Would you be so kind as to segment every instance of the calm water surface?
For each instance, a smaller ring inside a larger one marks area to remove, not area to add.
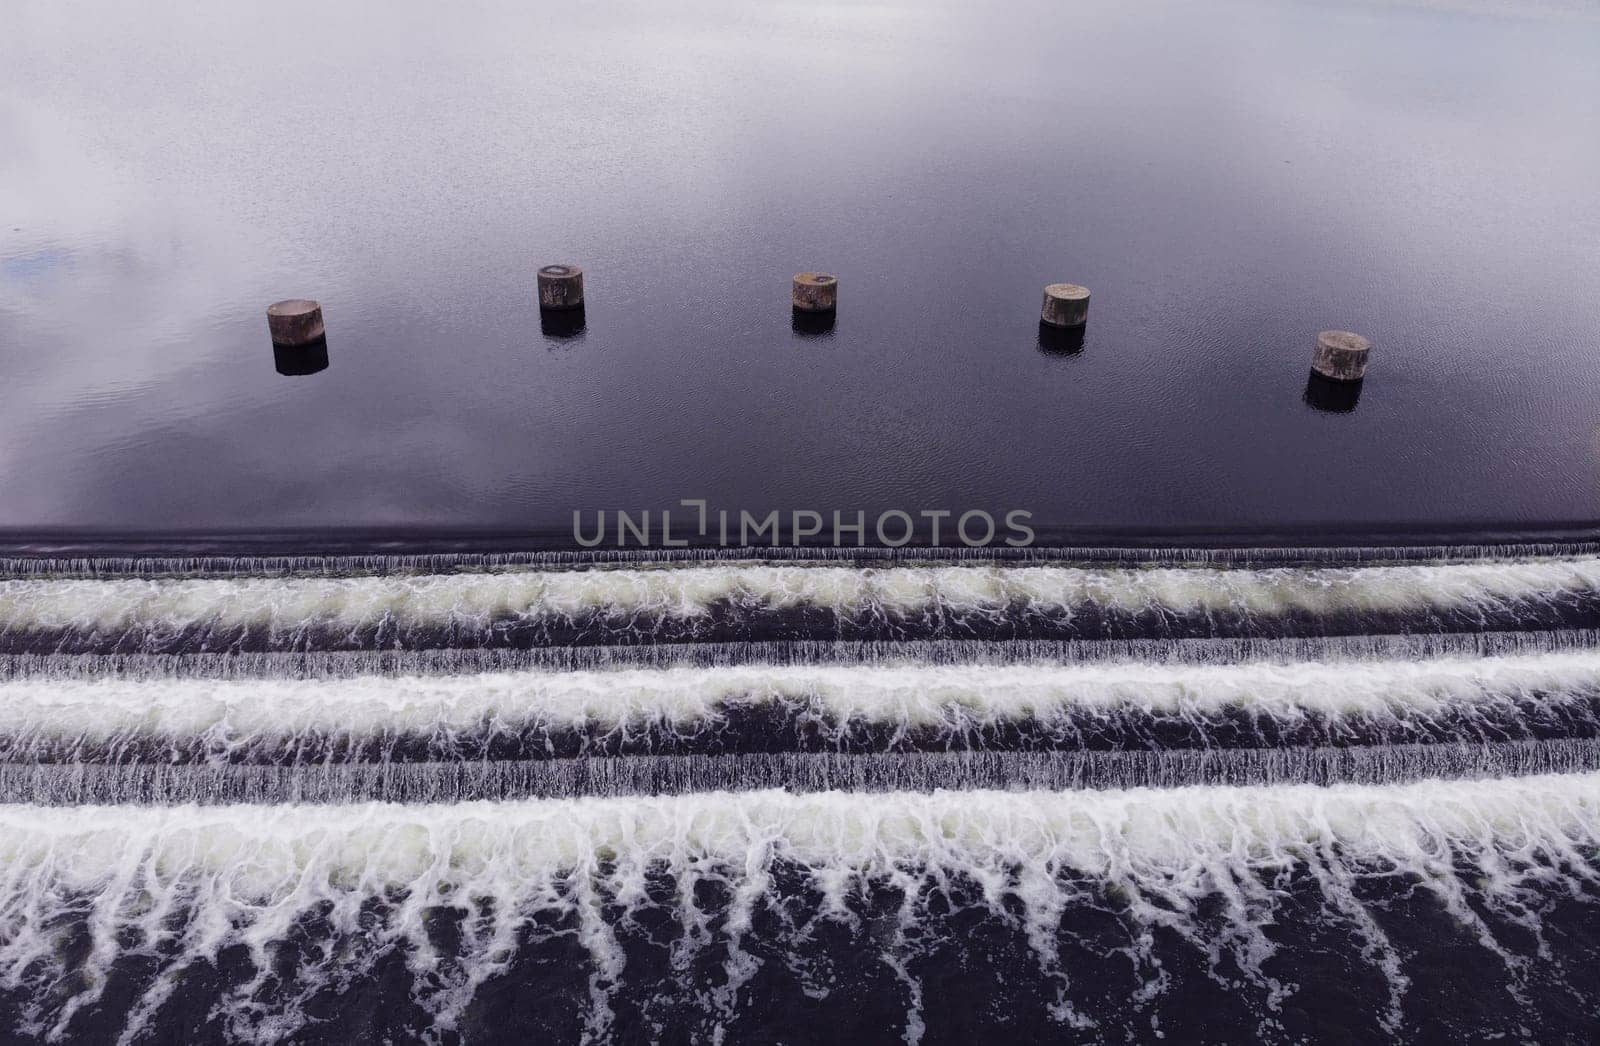
[[[805,4],[251,3],[141,11],[109,2],[12,0],[0,60],[0,527],[134,531],[338,527],[567,529],[574,509],[661,507],[691,496],[734,508],[1029,508],[1042,525],[1205,529],[1583,523],[1600,506],[1600,193],[1600,27],[1593,4],[1492,9],[1323,3],[1134,2]],[[1312,337],[1330,326],[1361,330],[1379,346],[1354,411],[1322,412],[1304,400]],[[278,374],[261,313],[271,300],[318,297],[329,324],[329,367],[311,375]],[[556,259],[586,266],[590,302],[581,334],[547,336],[533,301],[533,269]],[[1036,324],[1040,286],[1061,279],[1089,284],[1095,299],[1081,352],[1043,351]],[[841,275],[841,312],[831,333],[807,336],[790,328],[788,276],[813,267]]]

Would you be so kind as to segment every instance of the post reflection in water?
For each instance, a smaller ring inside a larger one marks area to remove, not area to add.
[[[830,335],[834,331],[837,315],[836,311],[815,312],[793,309],[791,326],[794,333],[803,337],[812,338]]]
[[[1039,324],[1038,347],[1041,352],[1051,355],[1072,356],[1080,354],[1083,350],[1085,342],[1086,326],[1082,325],[1068,328],[1058,327],[1041,321]]]
[[[1362,381],[1338,381],[1327,378],[1311,369],[1304,394],[1304,401],[1316,410],[1328,413],[1347,413],[1355,411],[1362,387]]]
[[[571,339],[579,337],[586,331],[586,310],[582,304],[574,308],[560,310],[540,309],[540,324],[542,333],[547,337],[561,339]]]
[[[325,336],[303,345],[297,346],[272,345],[276,372],[284,376],[301,376],[314,374],[326,369],[329,365],[327,340]]]

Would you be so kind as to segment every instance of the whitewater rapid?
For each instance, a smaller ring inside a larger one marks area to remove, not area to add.
[[[370,675],[331,679],[97,678],[27,677],[0,682],[0,761],[107,759],[164,751],[187,760],[228,761],[264,751],[276,761],[314,762],[387,752],[484,753],[503,745],[527,758],[560,752],[710,751],[737,744],[725,735],[761,721],[769,747],[847,748],[860,746],[1003,747],[1022,730],[1031,743],[1070,745],[1244,744],[1249,741],[1403,741],[1435,738],[1500,739],[1600,731],[1600,650],[1559,653],[1382,661],[1214,664],[961,664],[751,665],[574,671],[533,670],[445,675]]]
[[[29,1032],[42,1035],[97,999],[117,961],[133,953],[157,958],[123,1035],[129,1040],[189,971],[233,950],[251,967],[227,997],[230,1033],[245,1041],[275,1041],[300,1026],[299,1004],[330,983],[356,978],[387,954],[400,955],[439,1030],[451,1028],[480,986],[508,968],[514,944],[545,933],[576,934],[587,956],[597,1029],[607,1025],[607,998],[629,988],[629,914],[671,900],[674,955],[710,951],[731,971],[756,960],[743,946],[774,905],[796,948],[822,923],[856,921],[865,888],[893,894],[898,927],[878,944],[891,962],[916,952],[929,906],[974,906],[1001,921],[1016,916],[1039,964],[1060,982],[1062,1020],[1077,1012],[1073,971],[1060,965],[1060,935],[1077,910],[1100,909],[1129,929],[1135,965],[1155,962],[1151,932],[1176,935],[1215,965],[1236,966],[1273,1007],[1294,994],[1268,971],[1279,945],[1265,929],[1285,910],[1289,878],[1312,884],[1327,922],[1347,927],[1388,978],[1394,1022],[1407,985],[1403,954],[1390,943],[1362,884],[1402,877],[1474,933],[1482,959],[1521,975],[1499,935],[1528,923],[1558,879],[1567,897],[1592,893],[1600,877],[1600,774],[1374,787],[1174,788],[1117,792],[953,792],[875,795],[754,792],[648,799],[411,805],[0,809],[0,982],[31,992]],[[261,991],[294,956],[280,948],[310,918],[342,952],[339,964],[307,960],[287,994]],[[439,910],[465,914],[463,934],[444,952],[430,922]],[[68,925],[87,936],[84,946],[63,953],[57,943]],[[781,894],[797,889],[815,899],[786,910]]]
[[[1359,620],[1392,622],[1398,630],[1473,630],[1521,618],[1556,625],[1592,624],[1600,604],[1600,558],[1572,558],[1330,567],[1158,566],[1126,567],[985,564],[877,567],[748,563],[639,566],[329,577],[14,578],[0,581],[0,648],[11,652],[322,648],[509,644],[824,636],[843,630],[894,639],[969,634],[985,639],[1021,635],[1253,634],[1258,631],[1349,629]]]
[[[1475,1026],[1447,1000],[1469,996],[1553,1030],[1593,997],[1587,941],[1600,912],[1600,559],[1591,548],[1544,556],[1312,555],[1068,558],[624,557],[430,557],[263,561],[19,566],[0,580],[0,1014],[16,1040],[149,1039],[186,1026],[223,1041],[268,1042],[359,1034],[474,1041],[515,1034],[558,1041],[685,1033],[714,1042],[765,1010],[871,1012],[862,1027],[919,1043],[931,1011],[966,1020],[952,998],[972,975],[993,979],[994,1005],[1032,1028],[1107,1040],[1146,1038],[1201,999],[1214,1026],[1269,1042],[1298,1037],[1343,999],[1342,1027],[1368,1039]]]

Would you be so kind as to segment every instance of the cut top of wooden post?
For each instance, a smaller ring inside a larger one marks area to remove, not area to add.
[[[319,302],[303,299],[290,299],[274,303],[266,309],[273,343],[282,346],[296,346],[308,344],[324,336],[325,330]]]

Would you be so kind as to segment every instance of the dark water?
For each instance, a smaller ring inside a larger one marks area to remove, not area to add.
[[[7,5],[0,70],[0,526],[164,530],[320,526],[568,529],[572,510],[658,508],[692,496],[735,509],[1026,508],[1040,524],[1239,529],[1333,525],[1523,526],[1592,520],[1600,488],[1593,339],[1600,328],[1600,30],[1593,5],[1089,2],[1080,4],[656,5],[252,3],[164,10],[26,0]],[[1304,401],[1312,335],[1326,327],[1352,327],[1378,342],[1371,374],[1351,413],[1322,412]],[[261,313],[268,302],[300,294],[323,301],[329,332],[327,369],[290,377],[277,371]],[[533,269],[555,259],[585,265],[590,299],[581,333],[547,337],[533,303]],[[1041,350],[1036,322],[1041,285],[1066,278],[1094,290],[1088,335],[1076,355]],[[841,309],[833,331],[809,337],[790,328],[788,276],[815,267],[841,275]]]
[[[1059,968],[1044,976],[1014,923],[1019,913],[990,910],[977,883],[956,879],[915,900],[880,884],[852,897],[846,919],[815,917],[823,899],[794,869],[775,869],[772,903],[748,926],[730,928],[728,891],[708,882],[697,898],[707,917],[703,937],[686,945],[673,916],[675,883],[661,877],[648,884],[651,907],[619,928],[615,947],[626,956],[628,975],[601,1019],[594,1018],[595,985],[578,918],[551,915],[529,920],[508,966],[448,1028],[440,1029],[425,1006],[401,1001],[447,985],[458,972],[449,952],[470,934],[472,914],[444,910],[431,916],[428,932],[446,958],[421,977],[380,940],[393,907],[374,903],[363,913],[367,930],[335,941],[345,955],[360,957],[362,973],[335,992],[301,966],[327,946],[328,926],[312,916],[299,925],[263,986],[240,949],[190,969],[162,1012],[172,1042],[227,1042],[239,1034],[222,1002],[245,987],[265,1009],[291,1001],[298,1009],[292,1041],[315,1044],[415,1041],[427,1031],[445,1042],[536,1042],[866,1044],[917,1039],[932,1046],[999,1040],[1020,1043],[1492,1041],[1589,1042],[1593,1018],[1579,1000],[1600,953],[1600,906],[1593,895],[1550,900],[1542,913],[1553,926],[1539,963],[1509,970],[1431,897],[1373,867],[1352,896],[1376,916],[1376,934],[1398,937],[1411,975],[1405,997],[1397,999],[1345,914],[1326,911],[1327,898],[1312,875],[1291,875],[1273,883],[1276,916],[1259,929],[1275,953],[1255,964],[1218,900],[1197,906],[1184,926],[1142,927],[1123,896],[1090,885],[1061,917]],[[82,1041],[109,1041],[121,1023],[114,1004],[149,986],[159,962],[119,969],[108,992],[113,1004],[83,1009],[68,1027]],[[1496,913],[1483,925],[1531,946],[1535,938],[1514,917]],[[1265,1000],[1286,992],[1294,1002],[1263,1018]],[[83,947],[82,928],[68,925],[64,937]],[[920,922],[913,933],[901,925],[909,906]]]

